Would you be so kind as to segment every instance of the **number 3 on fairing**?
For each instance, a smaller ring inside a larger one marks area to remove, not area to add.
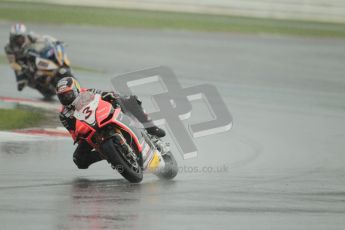
[[[86,115],[85,118],[86,120],[91,116],[92,112],[93,111],[91,111],[89,106],[87,106],[82,112]]]

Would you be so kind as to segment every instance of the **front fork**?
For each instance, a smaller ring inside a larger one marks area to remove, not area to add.
[[[144,135],[145,141],[149,148],[148,152],[145,155],[145,160],[142,152],[137,154],[127,142],[119,128],[115,128],[108,132],[106,137],[103,136],[104,140],[107,139],[112,138],[117,146],[118,145],[120,149],[121,147],[122,152],[127,153],[126,157],[136,160],[141,168],[150,172],[159,173],[165,167],[165,163],[162,155],[166,149],[162,147],[163,145],[158,143],[163,142],[159,140],[153,142],[155,142],[154,144],[148,136]]]
[[[130,145],[129,146],[126,140],[122,134],[121,130],[117,128],[115,128],[115,133],[112,135],[116,144],[124,151],[122,152],[128,153],[125,155],[129,158],[131,158],[137,161],[140,167],[143,168],[143,162],[142,155],[140,154],[136,154],[135,152]]]

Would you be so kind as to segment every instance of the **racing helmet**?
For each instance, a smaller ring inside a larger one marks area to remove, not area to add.
[[[26,26],[23,24],[16,24],[12,26],[10,30],[10,43],[17,46],[21,48],[25,43],[27,38],[26,37]]]
[[[56,88],[56,93],[61,104],[65,106],[71,105],[79,95],[80,93],[80,86],[76,79],[75,79],[72,77],[65,77],[58,81]]]

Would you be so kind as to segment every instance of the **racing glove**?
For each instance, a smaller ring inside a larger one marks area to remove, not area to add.
[[[17,83],[17,89],[18,91],[22,91],[26,85],[26,82],[19,82],[21,83]]]
[[[109,102],[113,105],[114,108],[121,107],[121,104],[119,95],[113,92],[109,92],[110,91],[106,92],[102,92],[101,95],[102,99]]]

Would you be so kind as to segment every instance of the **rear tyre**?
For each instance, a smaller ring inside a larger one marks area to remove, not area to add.
[[[168,180],[169,180],[173,179],[178,173],[178,166],[176,161],[172,153],[170,151],[163,155],[162,156],[165,162],[165,166],[163,170],[156,175],[161,179]]]
[[[107,157],[108,161],[112,166],[115,169],[126,179],[130,182],[133,183],[138,183],[142,181],[143,177],[143,172],[141,167],[137,159],[133,159],[132,157],[127,156],[127,153],[123,152],[123,149],[115,144],[113,139],[108,139],[110,140],[105,141],[102,146],[102,153]]]

